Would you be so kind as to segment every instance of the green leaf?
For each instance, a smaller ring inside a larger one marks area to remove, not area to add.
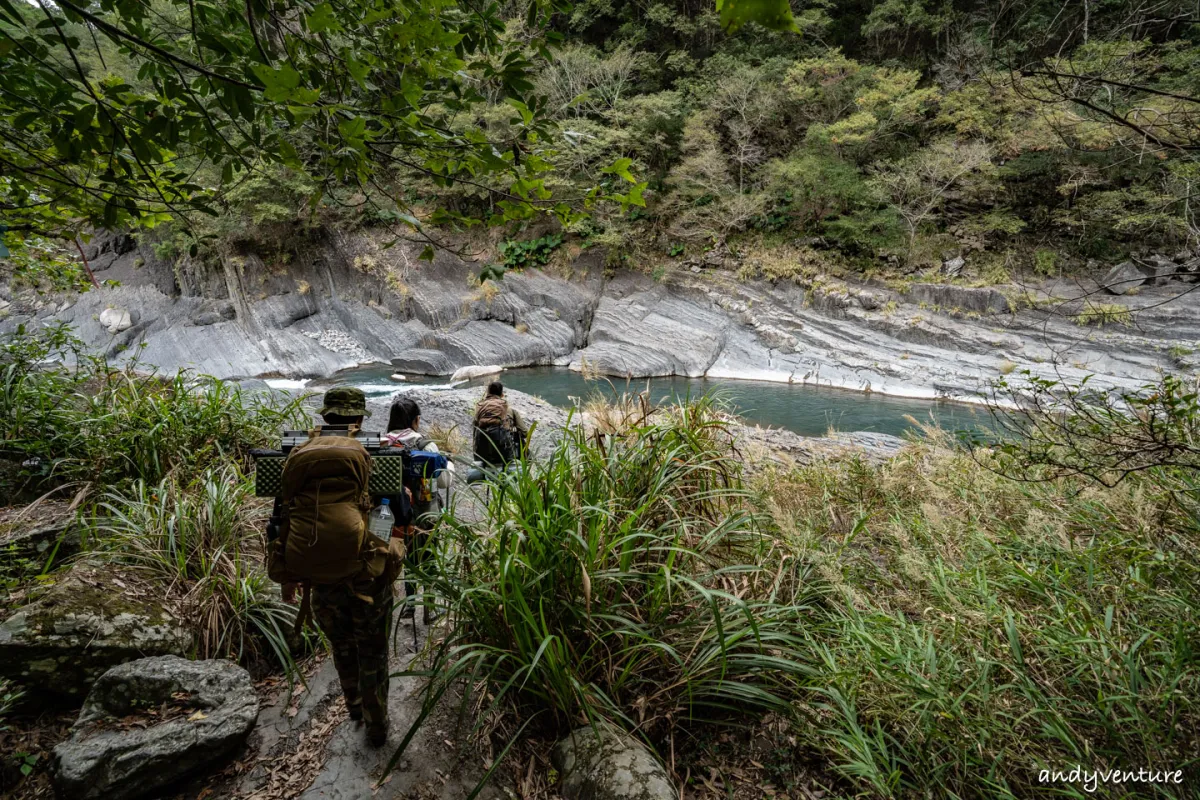
[[[341,121],[338,125],[338,130],[342,137],[352,143],[361,142],[364,138],[366,127],[366,120],[361,117],[353,117],[353,118]]]
[[[301,106],[289,105],[288,110],[297,124],[302,124],[312,117],[316,113],[316,109],[309,106]]]
[[[360,86],[365,88],[366,83],[366,79],[370,71],[369,65],[358,60],[347,51],[345,55],[347,69],[353,78]]]
[[[748,22],[753,22],[770,30],[796,32],[800,32],[793,18],[788,0],[715,0],[722,28],[728,33],[734,33]]]
[[[342,31],[342,27],[338,20],[330,3],[324,2],[316,6],[306,17],[306,23],[309,30],[315,33]]]
[[[274,69],[266,65],[256,64],[251,67],[252,72],[262,83],[265,89],[264,93],[267,99],[277,102],[283,102],[289,100],[293,92],[301,85],[301,75],[289,63]]]
[[[496,281],[502,280],[506,271],[506,267],[502,264],[496,263],[486,265],[482,268],[478,276],[480,284],[489,280]]]
[[[629,192],[625,201],[631,205],[635,205],[641,207],[645,207],[646,203],[643,197],[643,191],[648,187],[648,182],[643,182],[635,185]]]
[[[601,169],[601,172],[607,174],[614,174],[622,178],[631,183],[637,183],[629,168],[632,163],[632,159],[628,158],[620,158],[608,167]]]
[[[95,115],[96,107],[92,104],[86,104],[77,109],[73,116],[74,125],[78,129],[84,129],[90,127],[92,120]]]

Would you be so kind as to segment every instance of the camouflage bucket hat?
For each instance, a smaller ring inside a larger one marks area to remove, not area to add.
[[[358,416],[371,416],[366,407],[366,400],[364,392],[356,387],[346,386],[339,386],[329,389],[325,394],[323,400],[323,406],[318,413],[322,415],[332,414],[351,417]]]

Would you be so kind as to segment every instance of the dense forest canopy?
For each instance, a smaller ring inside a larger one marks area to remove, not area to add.
[[[1109,260],[1139,246],[1176,247],[1198,242],[1195,186],[1200,179],[1200,66],[1196,7],[1185,2],[938,2],[898,0],[793,4],[792,18],[767,4],[713,4],[711,0],[472,3],[467,2],[136,0],[98,3],[0,0],[0,203],[19,264],[34,269],[55,247],[94,226],[159,226],[165,255],[179,255],[234,238],[269,240],[272,230],[323,221],[387,226],[402,236],[438,241],[438,231],[484,222],[517,228],[544,214],[622,262],[644,267],[666,257],[713,246],[801,245],[788,258],[867,270],[880,263],[911,269],[959,253],[974,253],[995,280],[1028,267],[1050,275],[1072,261]]]

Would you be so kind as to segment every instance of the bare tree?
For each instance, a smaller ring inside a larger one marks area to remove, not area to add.
[[[876,168],[875,183],[889,198],[908,228],[910,255],[921,227],[944,203],[947,193],[962,182],[968,175],[986,170],[991,166],[991,150],[988,143],[978,140],[962,143],[944,140],[899,161],[884,163]]]

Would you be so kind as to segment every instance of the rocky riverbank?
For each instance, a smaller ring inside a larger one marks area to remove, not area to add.
[[[1195,372],[1200,341],[1200,307],[1186,293],[1195,286],[1154,262],[1155,274],[1135,294],[1111,295],[1095,281],[1045,280],[1029,285],[971,288],[934,275],[900,284],[852,283],[821,276],[773,281],[740,279],[729,260],[675,268],[654,280],[640,272],[604,270],[601,253],[586,250],[556,269],[529,269],[483,287],[471,283],[481,264],[441,252],[432,264],[421,263],[403,244],[388,248],[369,232],[325,234],[297,249],[301,257],[272,262],[249,250],[227,254],[217,264],[165,263],[127,237],[108,237],[89,254],[98,277],[120,285],[74,297],[48,298],[8,291],[0,334],[30,322],[70,324],[86,342],[118,360],[132,359],[167,370],[189,368],[221,377],[321,377],[365,363],[391,364],[399,372],[444,375],[474,364],[557,365],[628,377],[679,375],[798,382],[907,396],[978,400],[993,379],[1017,370],[1074,380],[1093,373],[1095,385],[1130,387],[1154,380],[1164,371]],[[1087,316],[1102,307],[1103,319]]]
[[[825,458],[837,458],[857,454],[872,459],[883,459],[895,454],[904,444],[902,439],[890,435],[867,432],[841,433],[825,437],[807,437],[788,431],[745,424],[733,420],[731,429],[741,445],[746,462],[751,470],[768,463],[785,464],[806,464]],[[433,428],[444,432],[457,431],[464,442],[468,441],[474,405],[481,398],[479,389],[431,389],[415,387],[400,390],[417,402],[422,412],[422,424],[425,429]],[[567,423],[593,425],[597,422],[584,412],[572,417],[567,412],[536,397],[511,389],[506,391],[507,400],[533,427],[531,450],[536,454],[544,454],[552,448]],[[368,401],[373,427],[386,420],[390,399],[375,398]]]

